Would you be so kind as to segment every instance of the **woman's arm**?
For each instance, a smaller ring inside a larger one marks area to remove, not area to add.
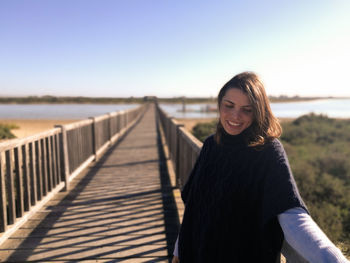
[[[179,253],[178,255],[178,243],[179,237],[177,237],[174,248],[173,255],[177,257],[178,257]]]
[[[311,263],[326,263],[330,262],[339,263],[349,263],[349,261],[344,257],[339,249],[333,244],[312,219],[302,208],[292,208],[277,216],[284,234],[285,240],[303,257]]]
[[[179,263],[178,252],[178,244],[179,236],[178,236],[176,241],[175,243],[173,255],[172,263]]]

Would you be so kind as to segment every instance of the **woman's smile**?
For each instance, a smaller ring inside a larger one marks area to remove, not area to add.
[[[251,104],[247,95],[239,89],[235,88],[232,88],[227,91],[222,100],[219,111],[220,113],[220,121],[224,129],[228,134],[233,135],[237,135],[244,131],[244,130],[250,126],[253,121],[253,112]]]

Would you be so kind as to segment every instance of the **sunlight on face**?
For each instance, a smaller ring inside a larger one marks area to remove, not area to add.
[[[220,121],[224,129],[228,134],[233,135],[238,135],[246,129],[252,124],[253,120],[253,108],[250,102],[248,97],[245,93],[240,90],[236,88],[232,88],[227,90],[220,104],[219,115],[220,113]]]

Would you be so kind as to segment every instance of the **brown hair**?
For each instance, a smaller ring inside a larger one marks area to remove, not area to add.
[[[220,109],[222,100],[228,90],[235,87],[245,93],[248,97],[253,109],[253,122],[247,129],[247,140],[249,146],[263,146],[268,141],[281,136],[282,129],[277,118],[272,113],[268,98],[266,94],[264,86],[262,82],[256,74],[252,72],[244,72],[235,76],[222,87],[218,95],[218,108]],[[220,139],[224,130],[219,120],[215,135],[215,139],[217,143],[220,143]]]

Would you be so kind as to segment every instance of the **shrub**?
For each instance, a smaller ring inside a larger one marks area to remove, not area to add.
[[[199,123],[194,126],[192,130],[193,135],[203,142],[208,136],[214,133],[215,133],[217,122],[217,120],[206,123]]]
[[[15,136],[11,131],[11,129],[15,129],[19,127],[18,126],[10,124],[0,124],[0,137],[1,141],[3,139],[8,139],[15,138]]]

